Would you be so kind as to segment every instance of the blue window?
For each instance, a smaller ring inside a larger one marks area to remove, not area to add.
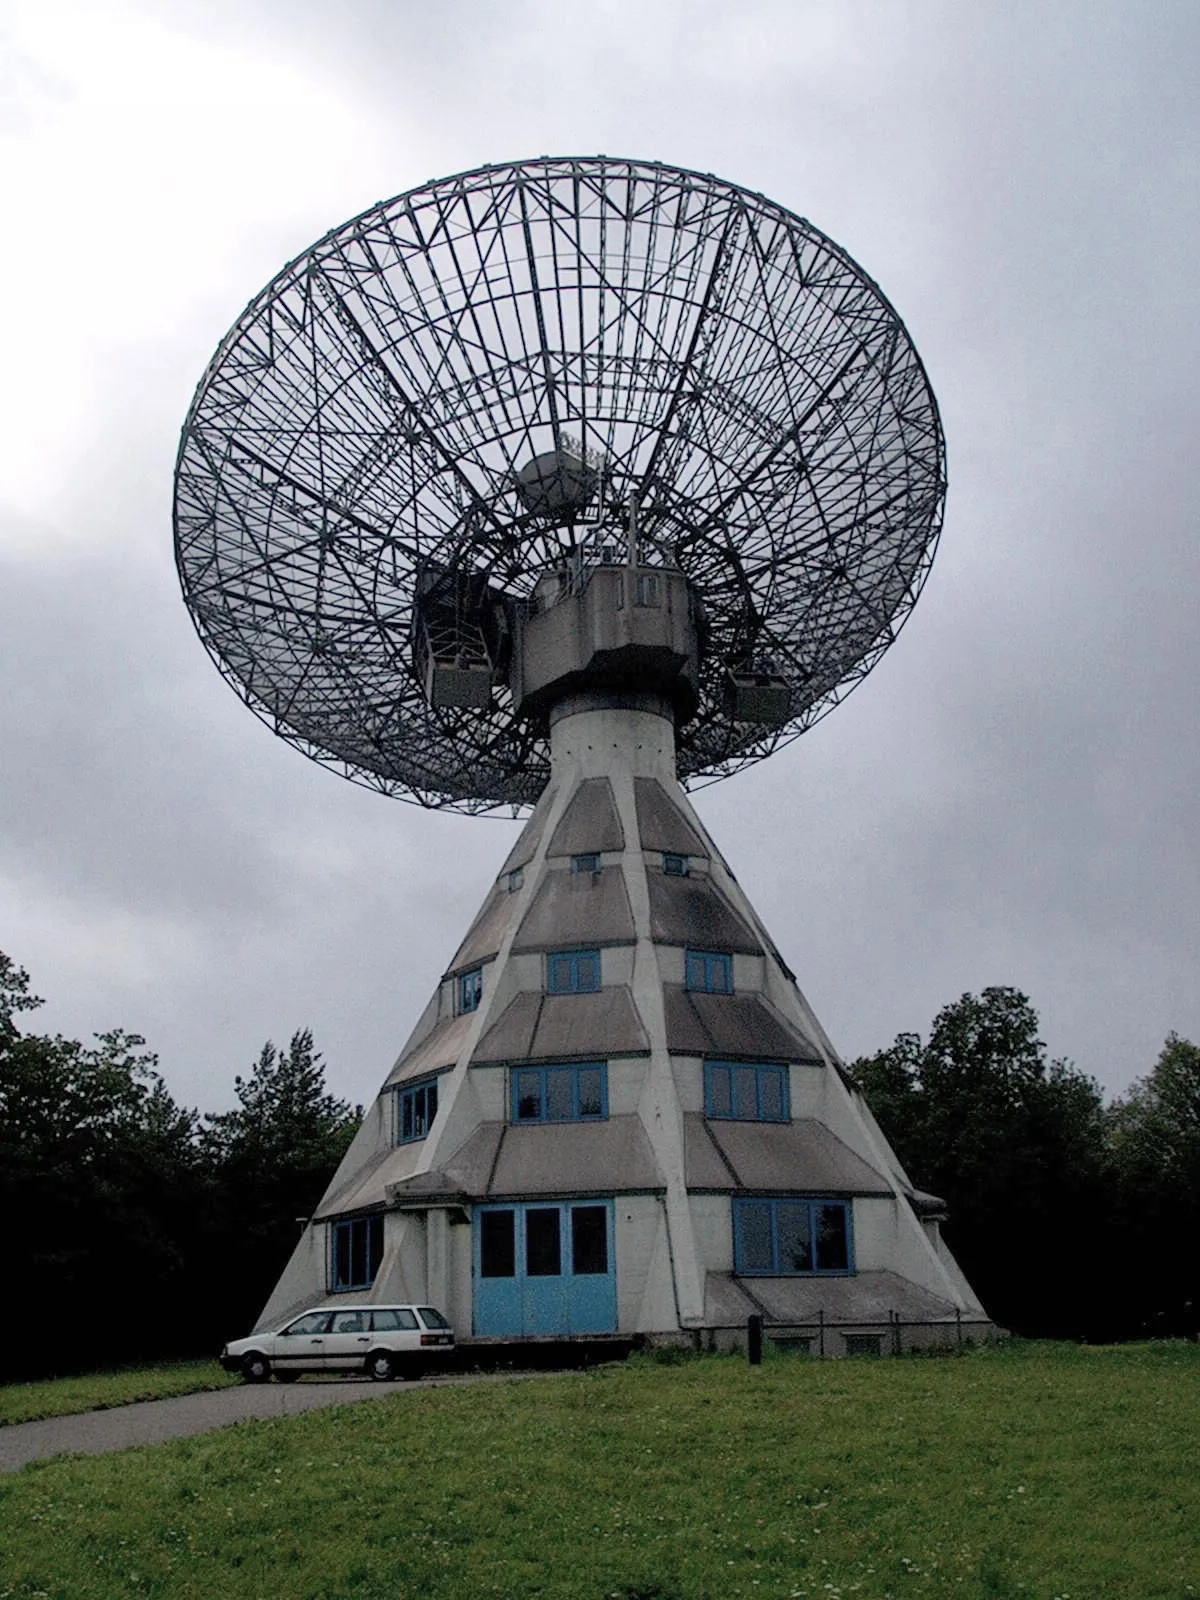
[[[330,1287],[335,1291],[368,1289],[372,1285],[380,1266],[383,1242],[383,1216],[376,1214],[371,1216],[355,1218],[335,1223],[331,1231]]]
[[[523,885],[524,877],[523,868],[517,868],[510,872],[507,877],[507,889],[509,893],[517,892]]]
[[[665,875],[682,876],[688,875],[689,869],[689,863],[687,855],[672,853],[664,853],[662,857],[662,869]]]
[[[761,1063],[749,1064],[707,1061],[705,1065],[705,1113],[709,1118],[753,1121],[784,1122],[790,1120],[787,1068],[781,1065]]]
[[[607,1117],[607,1073],[605,1063],[578,1064],[515,1068],[512,1074],[512,1123],[544,1123],[603,1120]]]
[[[457,1009],[460,1014],[470,1013],[478,1009],[481,1002],[483,987],[482,968],[476,968],[460,974],[457,983]]]
[[[599,854],[594,852],[577,854],[572,857],[572,872],[576,874],[595,874],[601,871],[601,863]]]
[[[688,950],[685,956],[685,982],[687,989],[694,991],[727,994],[733,992],[732,958],[730,954]]]
[[[772,1276],[826,1274],[846,1274],[853,1271],[849,1202],[817,1198],[735,1198],[733,1204],[735,1274]]]
[[[554,952],[547,956],[547,993],[554,994],[597,992],[601,986],[600,954],[597,949]]]
[[[404,1143],[425,1139],[436,1115],[438,1099],[438,1087],[435,1079],[399,1089],[397,1097],[396,1143]]]

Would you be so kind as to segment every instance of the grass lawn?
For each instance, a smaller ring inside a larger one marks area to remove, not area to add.
[[[937,1596],[1093,1600],[1182,1600],[1200,1591],[1200,1349],[1185,1345],[1097,1349],[1017,1344],[940,1359],[818,1361],[777,1356],[758,1369],[718,1356],[671,1367],[644,1362],[542,1380],[410,1392],[377,1402],[238,1427],[146,1451],[45,1463],[0,1481],[0,1600],[85,1600],[89,1597],[159,1596],[168,1600],[473,1600],[483,1596],[616,1600],[839,1600]]]
[[[68,1378],[0,1386],[0,1426],[109,1408],[136,1402],[223,1388],[240,1381],[226,1374],[214,1360],[123,1369]]]

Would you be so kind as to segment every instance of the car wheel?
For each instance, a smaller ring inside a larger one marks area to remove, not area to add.
[[[391,1380],[395,1374],[395,1366],[394,1359],[388,1351],[378,1350],[373,1352],[367,1357],[366,1370],[371,1379],[382,1382]]]
[[[242,1368],[243,1379],[248,1383],[263,1383],[269,1380],[271,1373],[270,1365],[265,1356],[258,1352],[252,1352],[243,1357]]]
[[[294,1370],[275,1370],[274,1375],[277,1382],[283,1384],[289,1384],[295,1382],[301,1374]]]

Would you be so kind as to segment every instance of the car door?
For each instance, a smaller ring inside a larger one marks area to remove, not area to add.
[[[363,1308],[348,1308],[333,1313],[331,1327],[326,1340],[325,1367],[338,1370],[361,1370],[370,1346],[370,1310]]]
[[[327,1310],[307,1313],[293,1321],[275,1336],[269,1358],[276,1368],[296,1371],[317,1369],[324,1363],[326,1338],[333,1314]]]

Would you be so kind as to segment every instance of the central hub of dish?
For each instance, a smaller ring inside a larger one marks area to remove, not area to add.
[[[525,717],[547,718],[556,704],[577,695],[623,697],[654,697],[669,704],[678,726],[695,715],[699,699],[698,600],[684,573],[673,567],[602,563],[585,567],[565,566],[545,572],[516,619],[509,681],[516,713]]]

